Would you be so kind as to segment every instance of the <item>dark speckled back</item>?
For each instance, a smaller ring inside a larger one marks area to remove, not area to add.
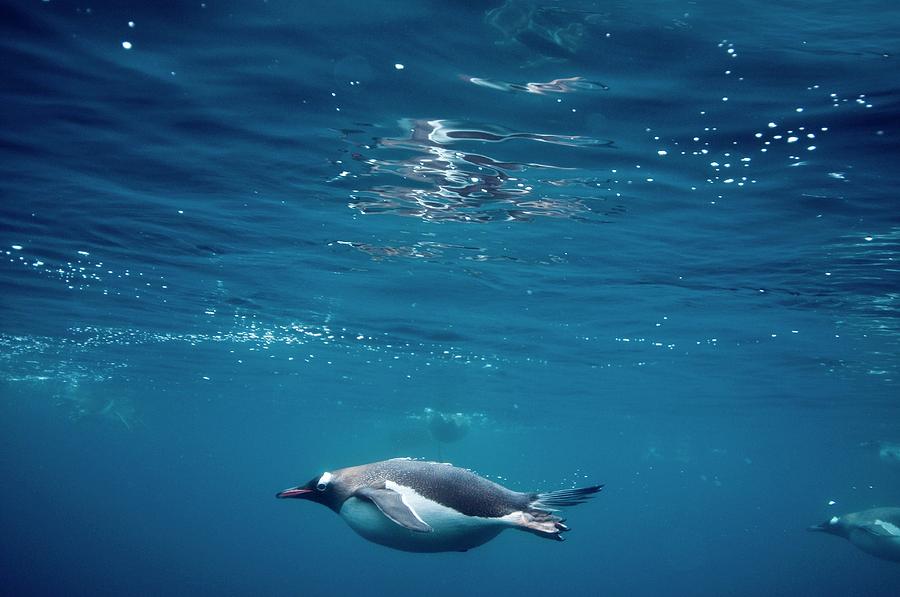
[[[516,492],[461,468],[449,464],[405,459],[393,459],[384,461],[342,469],[333,472],[334,478],[347,498],[359,487],[383,485],[385,481],[392,481],[398,484],[410,487],[425,497],[470,516],[487,517],[500,517],[515,511],[526,509],[534,498],[533,494]]]

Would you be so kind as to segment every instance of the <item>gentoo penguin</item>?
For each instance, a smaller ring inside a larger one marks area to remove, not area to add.
[[[522,493],[513,491],[464,469],[448,464],[399,458],[325,472],[303,485],[278,492],[275,497],[305,499],[325,505],[340,515],[359,535],[371,541],[394,549],[415,552],[465,551],[491,540],[506,528],[515,528],[533,533],[541,537],[563,541],[561,533],[569,530],[561,518],[552,513],[556,508],[580,504],[602,489],[602,485],[540,493]]]
[[[900,507],[883,507],[847,514],[839,517],[835,516],[825,523],[809,527],[808,530],[824,532],[844,537],[863,551],[880,558],[900,562]]]

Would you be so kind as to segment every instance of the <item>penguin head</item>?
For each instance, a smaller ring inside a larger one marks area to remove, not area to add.
[[[305,484],[278,492],[275,497],[281,499],[293,498],[296,499],[303,499],[320,503],[327,506],[332,507],[334,502],[338,500],[332,473],[327,471],[319,476],[315,477]]]
[[[827,521],[817,525],[810,526],[807,530],[812,531],[830,533],[828,534],[843,535],[844,533],[844,526],[840,517],[834,516]]]

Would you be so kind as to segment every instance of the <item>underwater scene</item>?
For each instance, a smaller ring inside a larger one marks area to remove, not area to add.
[[[898,1],[714,0],[390,0],[9,0],[0,4],[0,50],[4,67],[0,145],[0,588],[5,596],[314,595],[894,596],[900,593],[900,15]]]

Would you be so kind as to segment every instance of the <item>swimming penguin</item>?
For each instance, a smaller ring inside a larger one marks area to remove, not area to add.
[[[359,535],[373,542],[395,549],[414,552],[466,551],[491,540],[507,527],[524,530],[545,538],[563,541],[562,533],[569,530],[562,519],[552,513],[556,508],[580,504],[602,489],[602,485],[540,493],[522,493],[513,491],[464,469],[449,464],[400,458],[326,472],[303,485],[278,492],[275,497],[305,499],[325,505],[340,515]]]
[[[900,443],[883,441],[868,441],[860,443],[860,447],[877,450],[879,459],[889,464],[900,464]]]
[[[809,527],[808,530],[824,532],[844,537],[863,551],[870,554],[883,559],[900,562],[900,507],[883,507],[847,514],[839,517],[835,516],[825,523]]]

